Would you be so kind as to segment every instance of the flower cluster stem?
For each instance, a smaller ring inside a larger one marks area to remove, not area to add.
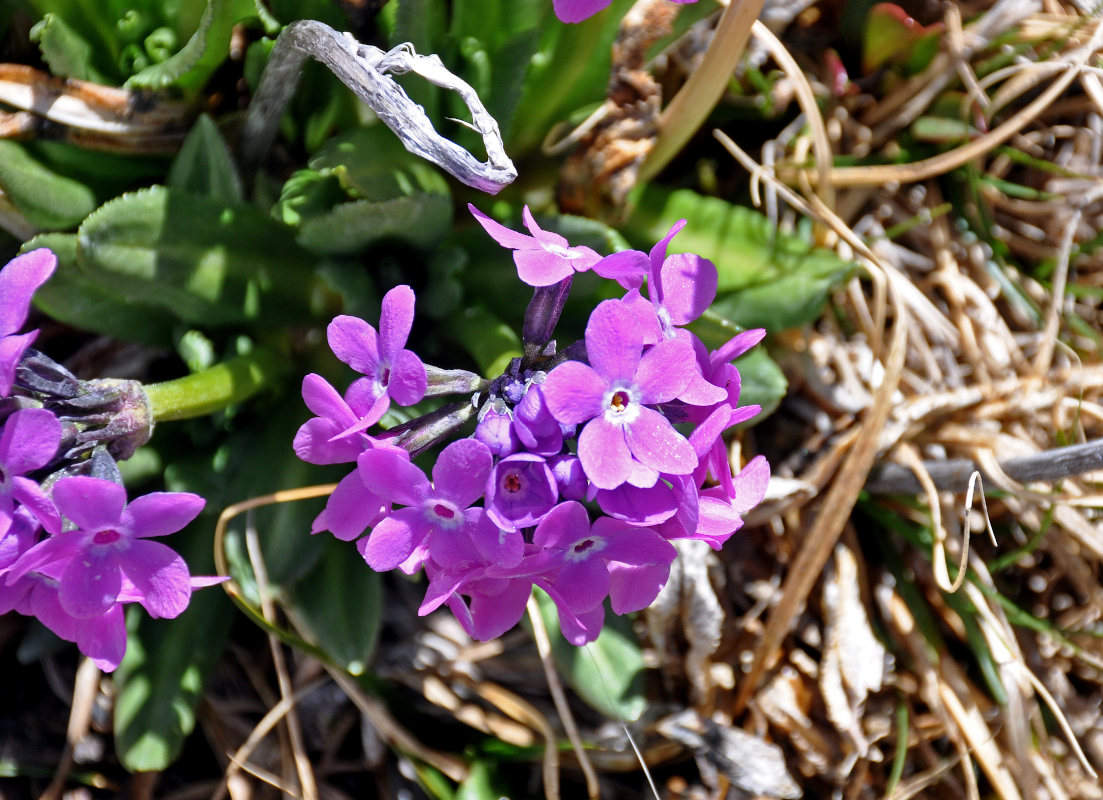
[[[273,384],[281,369],[279,360],[268,350],[258,350],[246,355],[235,357],[197,373],[169,381],[145,386],[154,422],[160,422],[205,416],[247,399],[265,387]]]

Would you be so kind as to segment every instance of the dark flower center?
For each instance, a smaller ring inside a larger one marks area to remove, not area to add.
[[[573,553],[578,554],[583,554],[595,545],[594,539],[585,539],[575,544],[572,549]]]
[[[509,473],[505,476],[504,487],[509,493],[516,493],[522,489],[522,481],[516,473]]]
[[[94,533],[93,542],[100,545],[113,543],[120,539],[121,535],[116,530],[105,530]]]
[[[630,403],[630,399],[627,392],[622,390],[614,393],[610,401],[610,410],[618,413],[624,411]]]
[[[380,380],[381,385],[388,386],[391,373],[391,369],[387,366],[383,371]]]
[[[441,518],[447,520],[451,520],[456,516],[456,512],[451,508],[443,504],[438,503],[434,505],[433,510],[436,515]]]

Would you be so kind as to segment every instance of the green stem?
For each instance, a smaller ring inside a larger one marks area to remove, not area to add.
[[[208,415],[245,400],[275,381],[282,368],[275,355],[266,350],[259,349],[248,355],[235,357],[197,373],[173,380],[145,386],[154,422],[185,419]]]

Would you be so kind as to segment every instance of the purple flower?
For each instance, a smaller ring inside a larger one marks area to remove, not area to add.
[[[46,466],[56,455],[62,435],[61,424],[51,412],[44,409],[29,408],[15,411],[3,422],[0,437],[0,537],[4,537],[12,523],[16,503],[23,504],[52,534],[60,531],[60,518],[57,511],[36,482],[23,476],[28,473]]]
[[[537,524],[553,507],[558,499],[557,483],[551,469],[543,457],[530,453],[516,453],[499,460],[492,470],[488,481],[484,503],[487,513],[500,528],[507,530],[516,530]]]
[[[303,378],[302,393],[305,404],[316,416],[302,425],[296,435],[293,444],[296,456],[311,464],[329,464],[353,462],[366,449],[372,446],[372,439],[361,431],[378,422],[388,407],[385,394],[375,397],[363,382],[357,381],[349,388],[344,399],[324,378],[316,374],[309,374]]]
[[[568,424],[586,423],[578,438],[578,456],[589,480],[599,489],[613,489],[631,479],[638,486],[653,485],[659,473],[688,474],[697,467],[698,459],[689,443],[662,414],[648,406],[668,402],[683,392],[698,371],[691,348],[684,341],[673,339],[660,342],[644,351],[642,337],[635,323],[636,313],[619,301],[611,300],[600,303],[591,316],[584,336],[589,365],[571,360],[553,369],[542,388],[549,410],[558,421]]]
[[[401,285],[392,289],[384,296],[378,334],[372,326],[359,318],[345,315],[338,316],[328,325],[327,336],[331,349],[339,359],[367,377],[353,384],[349,391],[366,391],[374,398],[388,398],[383,407],[385,412],[390,399],[403,406],[413,405],[424,397],[427,387],[427,374],[423,364],[416,354],[404,348],[412,326],[415,297],[409,286]],[[350,433],[369,427],[375,420],[366,423],[362,420]]]
[[[757,456],[747,463],[734,479],[732,492],[728,492],[722,485],[703,490],[699,493],[697,518],[691,529],[687,528],[685,521],[675,517],[657,526],[658,532],[668,539],[678,539],[685,538],[702,540],[718,551],[724,542],[743,525],[742,515],[760,503],[765,495],[770,476],[770,466],[764,456]]]
[[[531,235],[522,234],[505,227],[469,204],[468,208],[489,235],[503,247],[514,250],[514,257],[520,279],[532,287],[551,286],[576,273],[588,270],[601,260],[601,256],[590,248],[583,246],[570,247],[565,238],[556,233],[542,230],[532,216],[527,205],[523,208],[523,219]]]
[[[461,558],[473,560],[481,553],[488,561],[515,562],[520,559],[523,543],[519,533],[504,533],[484,518],[483,510],[469,507],[483,496],[492,465],[492,457],[486,445],[474,439],[462,439],[449,445],[440,453],[434,466],[432,484],[418,467],[389,450],[378,449],[366,451],[358,461],[358,471],[363,482],[377,493],[398,505],[408,506],[386,516],[358,546],[369,566],[378,571],[386,571],[406,562],[424,542],[429,556],[442,566]]]
[[[184,560],[169,547],[147,539],[179,531],[198,515],[206,501],[191,493],[152,493],[135,499],[127,506],[124,487],[107,480],[81,476],[58,479],[51,492],[58,510],[77,527],[50,537],[28,550],[13,566],[8,577],[9,583],[35,570],[56,577],[61,609],[80,620],[103,616],[117,602],[129,599],[140,602],[153,617],[173,618],[182,613],[189,601],[193,583]]]
[[[7,397],[11,392],[17,366],[23,354],[36,338],[37,331],[16,335],[26,320],[33,293],[53,274],[57,261],[53,253],[47,249],[41,248],[16,257],[0,270],[0,397]]]
[[[611,0],[553,0],[553,5],[556,16],[563,22],[572,23],[580,22],[601,11],[610,5]],[[671,0],[677,3],[685,3],[696,2],[696,0]]]
[[[608,595],[614,613],[621,614],[639,610],[650,605],[668,578],[670,566],[678,552],[653,529],[633,525],[608,517],[600,517],[591,525],[585,508],[577,502],[569,501],[557,506],[544,517],[534,533],[533,543],[542,549],[539,559],[544,573],[536,578],[536,583],[547,591],[561,608],[577,616],[594,611]]]

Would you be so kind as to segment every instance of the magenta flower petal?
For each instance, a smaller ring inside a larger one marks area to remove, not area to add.
[[[431,490],[428,480],[422,471],[396,450],[379,448],[366,451],[357,459],[357,469],[365,486],[371,487],[372,492],[397,504],[410,506],[420,504],[429,494]]]
[[[411,330],[414,316],[415,296],[413,290],[407,285],[398,285],[387,292],[382,300],[378,342],[380,356],[385,360],[392,360],[405,345]]]
[[[293,448],[296,456],[305,462],[318,465],[344,463],[355,461],[365,450],[365,444],[357,437],[343,435],[347,432],[344,426],[330,419],[316,417],[309,420],[300,427],[293,441]]]
[[[558,505],[549,512],[537,527],[533,535],[533,544],[546,549],[551,548],[564,550],[581,537],[590,532],[590,521],[586,508],[576,501],[568,501]]]
[[[594,524],[592,532],[595,537],[600,537],[605,543],[600,552],[601,558],[630,565],[669,565],[677,556],[677,552],[673,546],[650,528],[633,526],[622,521],[601,516]]]
[[[667,256],[667,250],[669,243],[687,224],[687,220],[681,219],[674,223],[666,235],[653,246],[649,252],[650,272],[649,292],[657,304],[662,302],[660,274],[663,264]]]
[[[483,496],[487,480],[493,465],[493,458],[488,447],[480,441],[468,438],[459,440],[447,446],[440,454],[433,469],[434,496],[450,501],[462,509],[466,508]]]
[[[36,481],[20,476],[11,477],[11,496],[25,507],[42,525],[50,534],[57,534],[61,529],[61,518],[54,504],[45,494]],[[7,527],[0,523],[0,529]]]
[[[6,418],[0,428],[0,466],[10,475],[22,475],[45,466],[53,459],[59,446],[62,434],[61,424],[51,411],[43,409],[29,408],[15,411]]]
[[[342,479],[328,499],[324,513],[326,527],[338,540],[349,541],[357,538],[371,525],[378,521],[385,512],[385,505],[382,499],[370,492],[363,482],[358,471],[354,471]]]
[[[592,368],[608,382],[627,381],[632,379],[640,362],[643,342],[640,336],[631,310],[616,300],[607,300],[600,303],[591,314],[585,332],[587,358]]]
[[[196,518],[205,506],[206,501],[198,495],[180,492],[154,492],[137,498],[127,505],[120,515],[119,519],[123,526],[132,531],[132,535],[140,538],[160,536],[176,532],[182,529]]]
[[[546,403],[554,418],[565,424],[578,424],[590,419],[604,410],[604,395],[608,387],[607,383],[591,366],[575,361],[567,361],[551,371],[541,389]]]
[[[631,470],[632,454],[625,439],[627,427],[608,422],[604,417],[598,416],[588,422],[578,438],[578,456],[584,469],[592,484],[599,489],[613,489],[625,482]],[[660,417],[669,428],[669,423],[657,413],[641,407],[640,411],[647,411]]]
[[[663,415],[647,407],[640,407],[639,417],[634,424],[625,427],[625,437],[632,454],[643,463],[656,469],[661,472],[676,475],[690,474],[696,467],[698,462],[697,457],[688,441],[677,432]]]
[[[0,397],[6,397],[10,393],[15,380],[15,376],[18,364],[27,348],[31,345],[38,335],[37,330],[22,335],[0,336]]]
[[[533,287],[550,286],[573,274],[575,270],[572,262],[560,255],[540,249],[515,250],[514,259],[518,269],[518,277],[525,283]]]
[[[715,265],[709,260],[693,254],[675,254],[666,258],[661,268],[662,306],[668,311],[670,322],[676,325],[685,325],[697,319],[712,303],[716,296],[718,284],[718,274]]]
[[[182,557],[164,544],[137,539],[125,550],[118,552],[118,563],[126,577],[134,586],[141,596],[140,602],[153,618],[174,618],[184,611],[190,599],[191,583],[188,568]]]
[[[408,406],[418,402],[424,397],[427,387],[427,374],[423,363],[419,357],[410,350],[400,350],[395,355],[391,365],[387,383],[387,391],[390,397],[399,405]]]
[[[303,378],[301,393],[305,404],[310,411],[319,417],[326,418],[347,427],[356,423],[358,418],[334,387],[320,375],[314,374],[308,374]]]
[[[626,250],[617,252],[603,258],[593,267],[593,271],[601,277],[617,281],[625,290],[639,289],[649,273],[650,263],[647,256],[640,251],[632,250]]]
[[[376,330],[362,319],[347,315],[340,315],[332,320],[327,329],[327,340],[332,351],[341,361],[362,374],[376,378],[376,370],[380,360],[380,351]]]
[[[759,343],[766,335],[766,330],[761,328],[744,331],[731,339],[717,350],[710,353],[710,362],[715,366],[722,364],[727,364]]]
[[[742,513],[748,511],[759,504],[765,496],[770,477],[770,467],[765,457],[760,455],[748,462],[734,479],[736,491],[736,495],[732,501],[733,508]]]
[[[572,611],[577,614],[584,613],[598,607],[609,593],[610,583],[609,574],[601,555],[601,541],[588,536],[573,545],[572,549],[568,551],[566,564],[554,580],[554,584],[560,592]],[[587,547],[594,549],[593,555],[588,554]]]
[[[650,348],[643,356],[635,376],[635,381],[642,394],[640,403],[651,405],[668,402],[678,397],[686,388],[698,372],[692,349],[684,341],[677,339],[666,339]]]
[[[40,248],[16,257],[0,270],[0,337],[15,333],[25,323],[33,294],[54,272],[57,262],[56,256],[47,248]]]
[[[602,511],[611,516],[639,525],[655,525],[668,519],[676,513],[678,505],[672,489],[661,482],[649,488],[639,488],[626,483],[612,490],[604,490],[597,493],[596,500]]]
[[[612,610],[619,615],[642,610],[651,605],[669,578],[670,563],[662,565],[633,565],[614,562],[609,564],[610,586],[609,593]]]
[[[85,619],[102,615],[116,602],[122,583],[122,577],[118,561],[118,553],[113,549],[100,547],[86,548],[65,567],[59,582],[59,598],[63,609],[74,617]]]
[[[98,668],[105,672],[113,672],[118,666],[124,657],[126,646],[126,635],[124,615],[122,605],[116,604],[102,615],[94,618],[81,621],[76,630],[75,642],[79,650],[91,659]]]
[[[407,559],[424,536],[424,528],[421,524],[421,513],[419,509],[411,508],[404,508],[393,513],[376,525],[368,537],[360,539],[357,543],[357,547],[364,559],[372,569],[381,572],[393,569]]]
[[[99,479],[80,476],[59,479],[52,489],[53,500],[62,514],[74,523],[77,527],[87,531],[105,530],[116,526],[126,502],[125,489],[120,485]]]
[[[563,22],[576,23],[584,20],[604,9],[610,4],[612,0],[553,0],[553,5],[556,16]]]
[[[526,249],[532,247],[532,237],[515,231],[502,225],[469,203],[468,209],[488,234],[500,245],[508,249]]]
[[[78,531],[60,533],[42,540],[25,552],[11,567],[7,573],[6,580],[9,585],[30,572],[40,571],[51,564],[70,560],[81,552],[84,535]]]

